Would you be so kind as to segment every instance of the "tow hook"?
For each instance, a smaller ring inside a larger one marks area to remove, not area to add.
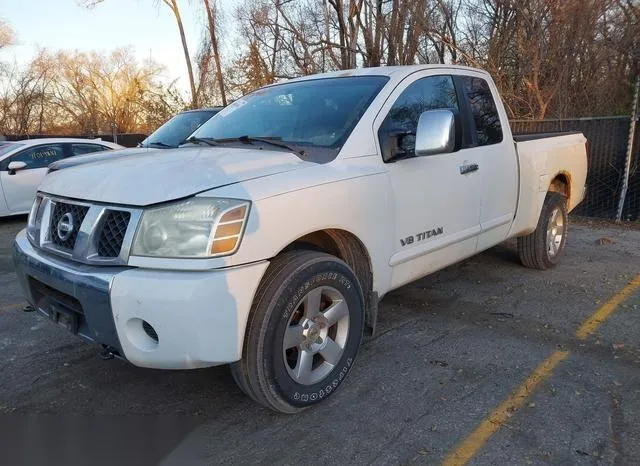
[[[104,349],[100,352],[100,358],[103,360],[107,360],[114,359],[115,355],[112,348],[111,348],[107,346],[107,347],[102,348]]]

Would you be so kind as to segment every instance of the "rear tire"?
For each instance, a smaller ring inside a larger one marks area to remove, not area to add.
[[[261,405],[282,413],[297,413],[328,398],[346,378],[353,365],[363,337],[365,313],[363,292],[355,275],[345,262],[327,253],[303,250],[289,252],[275,258],[267,270],[256,294],[247,325],[242,358],[231,366],[232,376],[242,391]]]
[[[557,263],[560,255],[565,246],[568,228],[568,218],[566,197],[556,192],[549,192],[545,199],[536,229],[532,234],[517,238],[517,247],[520,260],[525,267],[542,270],[554,267]]]

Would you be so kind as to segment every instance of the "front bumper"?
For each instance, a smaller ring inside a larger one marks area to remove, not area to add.
[[[45,315],[71,315],[76,326],[70,329],[85,341],[106,345],[137,366],[167,369],[183,369],[211,366],[237,361],[241,356],[246,324],[254,294],[268,263],[262,262],[244,266],[212,271],[173,271],[123,267],[109,267],[86,265],[61,259],[33,247],[22,230],[15,239],[13,253],[17,275],[29,303]]]

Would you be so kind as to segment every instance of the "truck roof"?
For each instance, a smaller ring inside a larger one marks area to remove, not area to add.
[[[390,66],[368,67],[358,68],[346,70],[340,70],[298,77],[272,84],[264,87],[268,87],[280,84],[284,82],[291,82],[315,79],[337,77],[362,76],[406,76],[418,71],[437,69],[463,70],[468,71],[483,72],[487,71],[477,68],[459,65],[441,64],[419,64],[417,65],[406,65]]]

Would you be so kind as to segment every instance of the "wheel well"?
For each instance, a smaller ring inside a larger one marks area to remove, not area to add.
[[[570,194],[570,177],[565,173],[560,173],[552,180],[548,190],[552,192],[557,192],[565,196],[567,200],[567,204],[569,204]]]
[[[373,279],[371,261],[367,250],[363,243],[353,234],[343,230],[335,229],[326,229],[307,234],[299,238],[287,246],[282,252],[299,249],[312,249],[328,253],[344,261],[353,270],[361,285],[365,301],[367,326],[371,335],[375,329],[377,306],[377,295],[373,293]]]

